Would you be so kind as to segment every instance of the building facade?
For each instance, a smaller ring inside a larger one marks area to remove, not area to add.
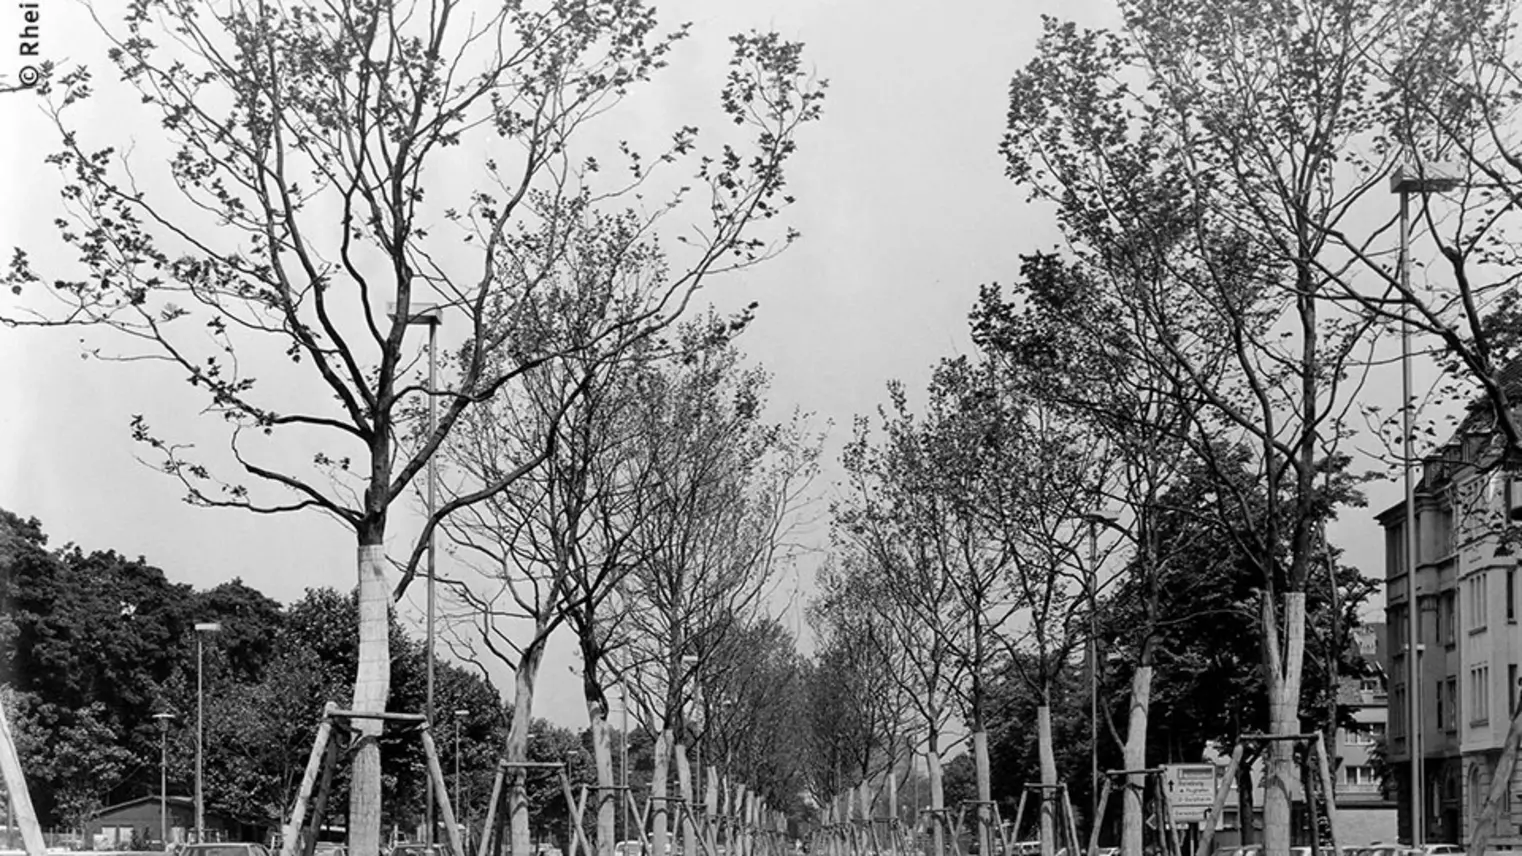
[[[1413,729],[1408,726],[1408,699],[1413,691],[1420,709],[1416,742],[1422,763],[1422,802],[1419,814],[1424,841],[1462,844],[1472,835],[1517,704],[1522,632],[1518,625],[1517,558],[1503,544],[1503,536],[1522,510],[1522,483],[1496,467],[1490,432],[1482,429],[1477,411],[1451,440],[1423,464],[1414,493],[1416,560],[1415,574],[1407,574],[1404,555],[1405,505],[1400,503],[1376,516],[1386,533],[1386,615],[1390,643],[1385,667],[1389,682],[1387,724],[1388,758],[1396,786],[1401,840],[1409,841],[1412,817],[1411,776]],[[1522,850],[1522,770],[1506,788],[1507,798],[1490,848]],[[1417,619],[1415,686],[1409,679],[1408,619],[1414,603]]]
[[[1388,712],[1388,677],[1385,670],[1387,629],[1384,624],[1375,623],[1356,628],[1352,633],[1351,645],[1366,667],[1362,677],[1343,677],[1339,691],[1339,704],[1348,710],[1355,726],[1337,730],[1335,750],[1339,762],[1334,785],[1339,815],[1339,841],[1353,846],[1392,841],[1397,837],[1397,813],[1395,801],[1382,785],[1379,749],[1387,740]]]

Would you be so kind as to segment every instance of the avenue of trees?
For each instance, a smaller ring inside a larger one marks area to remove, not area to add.
[[[1520,11],[1500,0],[1119,0],[1112,30],[1042,18],[1034,57],[1013,72],[999,147],[1009,183],[1059,224],[1063,249],[1026,254],[1008,283],[985,285],[969,310],[972,347],[936,363],[924,390],[891,381],[883,405],[851,423],[810,622],[819,649],[810,661],[772,615],[779,572],[797,562],[824,446],[809,418],[770,401],[770,377],[736,348],[754,310],[696,312],[700,292],[719,276],[765,262],[793,241],[787,165],[823,110],[824,88],[799,45],[767,32],[732,36],[717,115],[624,143],[626,102],[658,82],[688,28],[667,25],[641,0],[573,0],[495,6],[355,0],[323,5],[143,0],[103,26],[123,91],[163,129],[138,151],[75,118],[98,84],[87,70],[52,70],[37,90],[57,129],[62,212],[54,241],[16,249],[4,278],[8,325],[89,327],[90,356],[163,368],[190,384],[226,446],[193,442],[182,422],[136,417],[132,435],[194,504],[266,514],[325,512],[355,539],[355,596],[318,592],[286,609],[235,583],[203,594],[169,587],[156,570],[109,555],[47,550],[35,523],[7,520],[7,701],[42,781],[44,815],[65,824],[151,774],[152,710],[185,706],[186,615],[244,610],[271,632],[227,635],[214,656],[226,720],[261,734],[220,767],[227,806],[273,818],[290,804],[291,748],[326,697],[368,710],[419,710],[416,645],[392,625],[388,610],[421,575],[442,586],[445,632],[456,655],[513,676],[503,697],[456,669],[444,681],[475,700],[474,752],[517,763],[549,743],[577,753],[579,780],[596,785],[587,823],[600,856],[618,839],[616,708],[643,734],[655,852],[673,831],[696,856],[696,829],[672,805],[735,813],[845,821],[925,777],[923,803],[940,822],[970,802],[980,852],[988,853],[994,813],[1032,784],[1062,784],[1081,813],[1097,788],[1086,767],[1091,728],[1105,768],[1137,769],[1232,747],[1246,734],[1334,733],[1337,679],[1360,668],[1348,643],[1370,589],[1325,534],[1378,469],[1433,451],[1400,435],[1405,407],[1370,407],[1405,324],[1446,371],[1432,399],[1493,440],[1480,465],[1504,476],[1522,468],[1517,375],[1522,326],[1513,225],[1522,164],[1513,136],[1522,75],[1512,36]],[[383,818],[418,810],[413,756],[366,723],[343,772],[351,849],[378,853]],[[531,740],[544,651],[557,633],[574,638],[589,732],[570,740]],[[89,607],[122,632],[100,640],[121,668],[51,679],[25,657],[65,671],[82,654],[37,631]],[[1288,740],[1262,746],[1266,852],[1287,853],[1296,758]],[[1418,177],[1454,169],[1444,193],[1412,193],[1413,233],[1432,265],[1395,257],[1397,200],[1385,190],[1397,165]],[[505,817],[513,856],[527,856],[542,783],[515,767]],[[74,605],[29,603],[26,574],[116,582]],[[1127,856],[1143,853],[1144,811],[1133,779],[1113,819]],[[1515,752],[1506,752],[1474,846],[1483,849]],[[1048,856],[1065,821],[1046,804],[1035,818]],[[398,535],[396,517],[426,506],[421,527]]]
[[[1431,444],[1402,449],[1401,406],[1382,412],[1365,403],[1367,385],[1386,381],[1392,334],[1405,322],[1448,369],[1439,388],[1416,395],[1443,406],[1419,430],[1441,442],[1460,418],[1493,441],[1480,466],[1502,474],[1517,469],[1517,295],[1512,228],[1518,163],[1513,128],[1519,72],[1512,4],[1353,0],[1217,4],[1119,0],[1119,26],[1100,31],[1045,17],[1035,56],[1011,80],[1003,153],[1009,178],[1057,218],[1067,248],[1027,255],[1013,284],[986,287],[971,312],[973,354],[941,362],[923,396],[894,384],[878,416],[861,418],[844,460],[848,484],[835,505],[836,551],[816,613],[826,649],[894,699],[887,713],[863,708],[854,719],[868,733],[853,771],[827,782],[832,793],[892,770],[906,738],[927,753],[934,792],[949,722],[970,736],[978,801],[990,799],[990,677],[1000,675],[1026,730],[1014,781],[1066,782],[1076,803],[1095,785],[1075,757],[1059,767],[1056,749],[1088,737],[1053,722],[1054,709],[1096,678],[1102,693],[1100,733],[1107,767],[1136,770],[1163,760],[1195,760],[1206,739],[1228,751],[1243,733],[1334,733],[1336,677],[1347,669],[1347,635],[1371,586],[1343,564],[1324,531],[1340,512],[1363,505],[1359,484],[1371,475],[1349,439],[1370,424],[1385,441],[1384,464],[1438,451]],[[1409,284],[1395,251],[1397,199],[1386,191],[1397,164],[1410,176],[1454,174],[1442,191],[1412,192],[1415,242],[1439,261]],[[1296,766],[1290,741],[1266,744],[1264,826],[1268,853],[1286,852]],[[1141,853],[1143,829],[1139,789],[1125,796],[1120,841],[1126,853]],[[1487,804],[1487,828],[1505,790],[1514,750],[1507,752]],[[1043,847],[1052,849],[1051,818],[1042,815]],[[1088,644],[1097,648],[1098,675],[1085,664]]]
[[[193,787],[196,697],[195,622],[218,621],[223,629],[204,640],[206,810],[258,829],[275,830],[285,821],[325,702],[349,703],[356,652],[357,605],[354,596],[317,588],[285,607],[237,579],[203,591],[167,581],[163,572],[142,559],[131,560],[110,551],[86,552],[73,545],[50,550],[40,523],[0,510],[0,653],[7,680],[2,697],[41,822],[49,829],[78,830],[101,807],[159,792],[161,733],[155,713],[174,714],[164,735],[168,794],[187,796]],[[788,635],[769,623],[736,640],[748,655],[731,663],[732,698],[753,713],[710,724],[709,749],[735,758],[735,767],[757,770],[754,785],[793,816],[804,816],[792,777],[794,748],[774,757],[770,741],[742,725],[769,715],[771,734],[797,727],[768,693],[800,679],[801,668]],[[438,747],[444,768],[453,770],[455,710],[470,711],[460,722],[461,819],[480,835],[496,768],[509,732],[512,709],[475,666],[437,663]],[[410,835],[424,822],[424,759],[421,743],[404,728],[391,728],[382,738],[386,825]],[[573,788],[597,785],[592,736],[535,718],[527,730],[527,760],[565,763]],[[558,775],[539,770],[524,781],[532,838],[566,847],[569,813]],[[425,654],[421,642],[393,622],[389,640],[394,665],[391,708],[416,711],[423,706]],[[631,718],[631,732],[614,734],[611,762],[621,780],[626,750],[630,786],[641,802],[649,795],[656,764],[654,737]],[[333,799],[324,822],[343,826],[343,800]],[[333,779],[338,795],[350,788],[350,775],[341,767]]]
[[[696,293],[713,277],[767,260],[796,237],[784,222],[786,169],[804,126],[820,118],[825,85],[803,60],[802,45],[760,31],[732,36],[714,115],[658,130],[654,143],[619,107],[658,78],[688,26],[661,23],[653,6],[634,0],[501,4],[483,13],[453,0],[425,3],[355,0],[329,5],[153,0],[128,6],[124,18],[97,17],[119,80],[99,84],[92,68],[59,69],[35,88],[59,133],[52,164],[63,180],[55,241],[16,249],[4,280],[20,301],[0,314],[9,325],[85,325],[106,331],[92,355],[159,365],[205,396],[201,413],[221,423],[225,447],[192,443],[183,424],[138,415],[132,433],[195,505],[273,514],[318,510],[353,532],[359,615],[352,706],[381,711],[392,697],[386,610],[419,573],[433,574],[430,538],[453,514],[485,502],[475,539],[492,538],[500,577],[521,576],[528,553],[557,548],[545,593],[478,600],[487,638],[496,619],[526,613],[537,634],[509,658],[519,677],[506,753],[519,761],[525,752],[533,678],[543,636],[579,606],[589,638],[606,632],[601,607],[636,567],[655,577],[688,571],[606,554],[628,540],[648,558],[649,533],[612,535],[612,543],[547,546],[540,538],[580,540],[588,508],[622,500],[583,495],[562,506],[559,476],[577,467],[561,428],[592,438],[608,389],[639,382],[639,365],[714,344],[713,334],[691,342],[674,328]],[[787,501],[747,482],[792,476],[736,473],[764,464],[739,459],[720,483],[699,473],[696,492],[731,492],[692,541],[734,536],[736,545],[693,548],[764,566],[776,555],[756,542],[770,530],[748,501],[785,511]],[[380,850],[383,770],[378,720],[359,720],[347,825],[355,853]],[[398,583],[384,550],[398,502],[410,500],[435,458],[453,490],[413,534]],[[76,119],[99,88],[157,125],[151,150],[131,150]],[[684,729],[672,710],[684,701],[674,688],[659,702],[644,703],[681,766]],[[527,854],[526,784],[520,770],[511,793],[512,852]],[[421,371],[419,324],[440,332],[437,379]],[[682,657],[707,650],[668,638],[663,680],[675,688]],[[506,413],[524,418],[498,438],[465,431]],[[655,483],[647,500],[679,507],[686,487]],[[606,712],[597,661],[588,668],[588,706]],[[744,326],[745,313],[717,321],[719,338]],[[608,780],[606,738],[598,737],[599,775]],[[807,451],[794,449],[793,475],[807,468]],[[764,454],[742,440],[734,455]],[[607,834],[611,806],[598,809]]]

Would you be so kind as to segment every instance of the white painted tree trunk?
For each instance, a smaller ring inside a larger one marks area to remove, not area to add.
[[[1037,728],[1040,780],[1043,785],[1054,785],[1058,781],[1051,727],[1051,709],[1047,703],[1037,706]],[[1054,856],[1056,848],[1054,843],[1058,826],[1055,808],[1056,802],[1052,797],[1053,789],[1044,788],[1041,795],[1040,808],[1040,843],[1042,856]]]
[[[674,752],[680,793],[683,802],[683,810],[681,814],[681,831],[683,852],[684,856],[698,856],[697,833],[690,810],[694,803],[694,784],[692,780],[692,769],[688,758],[686,745],[677,741]]]
[[[380,712],[386,710],[391,672],[388,624],[389,589],[385,577],[387,565],[384,545],[378,544],[360,544],[357,551],[358,595],[358,662],[352,707],[357,711]],[[357,738],[351,770],[349,817],[349,849],[357,856],[379,854],[381,847],[381,760],[378,740],[384,725],[380,720],[358,719],[352,722]]]
[[[1151,666],[1141,666],[1133,674],[1131,685],[1127,738],[1123,751],[1124,767],[1129,770],[1138,770],[1146,768],[1148,718],[1153,670]],[[1142,796],[1145,777],[1139,774],[1128,777],[1128,785],[1123,792],[1123,815],[1121,848],[1123,856],[1143,856],[1143,807]]]
[[[532,717],[533,694],[543,654],[543,641],[527,647],[516,671],[514,682],[515,689],[513,716],[507,744],[507,756],[510,761],[522,762],[527,760],[527,748]],[[526,789],[526,770],[520,766],[512,770],[512,785],[508,796],[510,853],[514,856],[530,856],[532,849],[529,810]]]
[[[653,773],[650,788],[651,807],[650,814],[652,825],[651,838],[652,856],[666,856],[668,846],[668,833],[669,815],[667,803],[672,737],[672,731],[668,728],[662,730],[656,740],[654,748]]]
[[[586,704],[591,725],[593,752],[598,788],[595,812],[597,825],[596,853],[600,856],[612,856],[616,842],[615,811],[618,804],[618,791],[612,790],[616,784],[614,776],[609,730],[604,705],[593,699],[587,699]]]
[[[1280,735],[1299,733],[1298,706],[1304,649],[1305,596],[1302,591],[1285,594],[1282,659],[1280,637],[1272,603],[1265,599],[1260,614],[1269,662],[1269,734]],[[1293,782],[1296,778],[1292,743],[1288,741],[1273,741],[1267,746],[1264,789],[1264,849],[1266,856],[1288,856],[1290,844],[1291,802]]]

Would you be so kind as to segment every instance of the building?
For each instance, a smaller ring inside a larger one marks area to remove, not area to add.
[[[161,830],[166,830],[169,842],[185,842],[194,828],[194,800],[184,796],[159,797],[153,794],[101,808],[85,827],[85,842],[95,849],[163,849],[164,841]],[[205,816],[207,839],[217,841],[262,841],[267,839],[269,830],[262,827],[243,823],[208,809]]]
[[[1388,707],[1388,678],[1385,670],[1387,633],[1385,624],[1370,624],[1353,630],[1351,645],[1366,667],[1361,677],[1343,677],[1339,689],[1339,704],[1348,709],[1355,726],[1338,730],[1334,751],[1338,761],[1334,790],[1339,813],[1340,841],[1353,845],[1394,840],[1397,834],[1397,804],[1381,785],[1379,760],[1376,751],[1387,739]]]
[[[1522,638],[1518,625],[1517,559],[1502,544],[1502,535],[1522,511],[1522,482],[1497,468],[1490,411],[1483,406],[1472,409],[1451,439],[1423,463],[1414,492],[1416,559],[1415,575],[1406,573],[1404,554],[1405,506],[1402,502],[1376,515],[1386,534],[1386,615],[1391,638],[1385,670],[1389,678],[1388,755],[1397,790],[1400,838],[1410,841],[1412,740],[1407,728],[1408,662],[1407,625],[1412,575],[1415,581],[1418,680],[1415,689],[1420,708],[1424,841],[1461,844],[1472,834],[1516,706]],[[1522,775],[1514,775],[1490,848],[1522,849]],[[1520,366],[1503,380],[1514,385],[1522,376]]]

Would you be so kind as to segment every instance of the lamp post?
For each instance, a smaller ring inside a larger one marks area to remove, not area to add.
[[[1101,820],[1097,817],[1100,775],[1098,757],[1097,598],[1097,534],[1100,526],[1115,526],[1116,515],[1102,510],[1087,512],[1083,518],[1088,526],[1089,556],[1087,579],[1087,593],[1089,601],[1088,632],[1088,655],[1090,675],[1090,712],[1091,800],[1090,823],[1093,829]]]
[[[461,800],[461,754],[460,727],[462,720],[470,714],[469,709],[457,709],[453,712],[455,717],[454,728],[455,793],[453,802],[456,811],[464,821],[467,831],[469,830],[469,823],[463,809],[463,804]]]
[[[167,733],[169,721],[174,718],[174,714],[166,712],[153,713],[153,717],[158,723],[161,739],[161,754],[160,773],[161,843],[167,847],[168,842],[167,803]]]
[[[195,835],[197,844],[205,840],[204,806],[204,692],[203,641],[206,634],[218,632],[222,629],[219,622],[201,622],[194,625],[197,642],[197,727],[194,811]]]
[[[1390,178],[1390,190],[1399,196],[1398,252],[1398,272],[1402,304],[1401,345],[1404,521],[1402,544],[1407,586],[1406,642],[1408,739],[1410,755],[1411,839],[1413,848],[1424,845],[1424,800],[1419,658],[1419,605],[1417,589],[1417,543],[1414,483],[1415,452],[1412,425],[1412,390],[1410,348],[1410,225],[1409,198],[1412,193],[1425,194],[1453,190],[1463,182],[1447,169],[1419,164],[1414,174],[1407,174],[1404,168],[1396,167]]]
[[[425,717],[429,727],[433,728],[435,716],[435,660],[436,545],[431,529],[427,545],[427,559],[425,638],[426,673],[425,694]],[[442,318],[440,307],[435,303],[410,302],[406,325],[426,325],[428,329],[428,414],[427,429],[430,437],[436,429],[436,390],[437,386],[436,333]],[[426,515],[431,520],[437,506],[437,479],[435,458],[430,454],[426,470]],[[430,775],[426,780],[426,823],[425,844],[432,849],[435,835],[435,797],[433,780]],[[388,317],[396,319],[395,303],[388,305]]]
[[[631,827],[629,788],[629,773],[628,769],[629,757],[628,751],[629,725],[628,727],[629,701],[627,687],[620,682],[619,689],[621,701],[622,724],[621,751],[622,759],[620,777],[620,790],[623,807],[623,835],[614,837],[620,841],[628,841]]]

